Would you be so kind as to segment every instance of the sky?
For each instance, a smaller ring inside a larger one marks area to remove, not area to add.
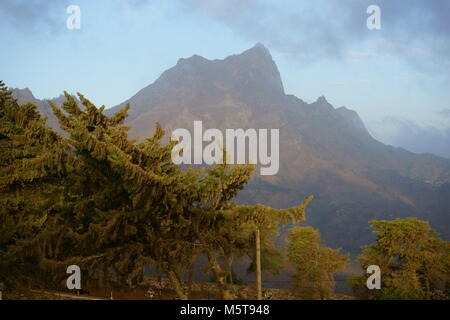
[[[122,102],[157,79],[162,72],[175,65],[179,58],[185,58],[197,54],[209,59],[219,59],[244,51],[259,42],[268,48],[279,68],[286,92],[297,96],[307,102],[312,102],[323,94],[334,107],[345,106],[356,111],[380,139],[388,139],[382,129],[387,120],[390,126],[397,121],[414,124],[425,133],[430,128],[450,137],[450,0],[312,0],[308,1],[290,0],[277,1],[259,0],[90,0],[9,0],[0,2],[0,27],[2,31],[0,49],[0,79],[13,88],[29,88],[38,99],[57,97],[64,91],[81,92],[96,104],[111,107]],[[366,22],[369,16],[366,9],[371,5],[379,6],[381,14],[381,30],[368,30]],[[67,29],[66,21],[70,15],[66,11],[69,5],[78,5],[81,13],[81,29]]]

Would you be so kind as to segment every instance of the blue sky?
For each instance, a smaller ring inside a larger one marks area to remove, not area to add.
[[[357,111],[365,122],[378,121],[387,116],[405,118],[420,124],[431,124],[449,128],[450,117],[443,117],[443,110],[450,109],[450,1],[401,0],[326,0],[304,1],[173,0],[93,1],[81,0],[59,1],[14,0],[0,2],[0,27],[2,31],[2,43],[0,53],[0,77],[9,87],[30,88],[38,99],[56,97],[64,90],[83,93],[96,104],[110,107],[120,103],[154,81],[165,70],[175,65],[178,59],[196,54],[212,59],[222,58],[246,50],[259,41],[268,47],[279,68],[286,91],[308,102],[314,101],[322,94],[336,107],[344,105]],[[368,30],[366,26],[366,9],[372,3],[381,7],[381,30]],[[66,29],[67,8],[72,3],[81,8],[81,30]]]

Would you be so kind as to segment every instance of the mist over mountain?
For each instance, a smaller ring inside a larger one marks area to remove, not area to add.
[[[335,108],[322,96],[310,105],[295,96],[285,94],[279,71],[269,51],[260,43],[240,54],[230,56],[222,60],[209,60],[196,55],[186,59],[180,59],[175,66],[162,73],[158,79],[119,105],[107,110],[110,115],[128,103],[132,104],[127,123],[131,127],[129,136],[144,138],[153,133],[155,122],[160,122],[168,135],[176,128],[193,129],[193,120],[203,120],[203,129],[270,128],[280,129],[280,170],[276,176],[260,176],[257,170],[249,185],[239,194],[238,201],[247,204],[261,203],[281,208],[296,205],[308,195],[314,195],[315,199],[307,210],[307,223],[319,229],[327,245],[335,247],[342,247],[353,252],[373,239],[368,221],[372,219],[389,219],[413,216],[427,221],[447,238],[450,224],[450,160],[427,154],[420,155],[381,143],[373,138],[356,112],[343,107]],[[29,90],[15,90],[16,97],[23,102],[34,98]],[[38,105],[45,116],[49,110],[41,102],[30,100]]]
[[[437,155],[443,157],[450,158],[450,127],[440,128],[431,125],[425,126],[421,125],[409,120],[396,117],[386,117],[378,121],[372,121],[368,123],[369,130],[373,136],[384,143],[398,147],[402,147],[412,152],[419,153],[428,153]],[[450,111],[444,109],[441,113],[443,119],[447,118],[445,111]],[[447,121],[450,123],[450,117]]]

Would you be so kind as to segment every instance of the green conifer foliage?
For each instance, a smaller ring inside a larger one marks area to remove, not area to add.
[[[310,227],[294,227],[288,236],[288,246],[287,251],[289,261],[294,265],[295,269],[292,288],[294,295],[302,299],[329,299],[333,291],[334,283],[334,275],[338,270],[343,269],[348,258],[348,255],[341,255],[339,249],[332,249],[322,246],[318,231]]]
[[[124,124],[129,105],[110,118],[103,113],[104,106],[98,108],[79,93],[80,106],[74,97],[65,92],[66,99],[61,108],[49,102],[64,134],[60,136],[45,126],[45,120],[40,118],[35,106],[29,105],[19,106],[2,84],[1,97],[1,168],[0,185],[2,189],[1,227],[0,234],[2,275],[12,280],[11,264],[23,263],[23,268],[17,270],[18,274],[34,278],[34,282],[62,289],[67,275],[65,271],[68,265],[75,264],[81,267],[84,283],[108,286],[136,285],[142,278],[145,263],[156,266],[159,272],[166,274],[181,299],[189,298],[181,275],[195,262],[195,257],[200,254],[207,255],[209,264],[206,269],[214,271],[223,299],[232,298],[226,278],[231,273],[233,261],[253,252],[255,227],[260,229],[263,243],[270,248],[270,238],[276,234],[280,224],[297,223],[304,219],[304,210],[311,197],[295,208],[279,210],[261,205],[251,206],[238,206],[232,200],[248,181],[254,169],[252,165],[231,166],[222,164],[196,170],[190,168],[183,170],[171,162],[171,151],[175,142],[163,143],[165,132],[157,125],[154,135],[140,142],[128,139],[128,128]]]
[[[369,222],[375,230],[376,244],[365,246],[363,254],[358,257],[365,273],[366,268],[370,265],[378,265],[381,270],[381,290],[367,290],[366,285],[367,275],[352,278],[351,282],[355,292],[358,296],[366,298],[391,299],[441,299],[449,297],[450,277],[450,242],[442,240],[436,237],[437,232],[429,226],[428,222],[419,220],[415,218],[407,218],[388,221],[382,220],[373,220]]]
[[[31,242],[36,241],[36,236],[42,229],[44,225],[51,225],[54,219],[52,209],[58,201],[58,179],[64,175],[66,169],[71,163],[67,159],[61,144],[61,137],[52,130],[45,127],[45,120],[41,118],[35,106],[31,104],[19,105],[4,84],[0,81],[0,282],[4,281],[10,285],[27,280],[30,274],[36,273],[37,257],[27,251]]]

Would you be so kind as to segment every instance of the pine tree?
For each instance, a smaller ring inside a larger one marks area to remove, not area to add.
[[[104,106],[98,108],[82,95],[78,94],[80,103],[72,96],[65,92],[66,101],[60,108],[49,102],[65,135],[61,137],[46,126],[33,105],[18,106],[5,89],[2,98],[2,156],[1,179],[3,208],[1,238],[7,250],[2,251],[2,267],[21,261],[28,261],[28,272],[21,269],[20,273],[59,287],[66,276],[65,268],[73,263],[81,267],[84,280],[100,286],[117,285],[136,285],[142,278],[144,264],[155,265],[158,271],[166,274],[181,300],[188,298],[182,274],[200,253],[208,257],[208,269],[214,271],[223,299],[232,298],[226,278],[231,273],[233,261],[253,251],[253,233],[256,227],[261,230],[263,241],[269,249],[271,235],[276,234],[279,224],[296,223],[304,219],[304,210],[311,197],[295,208],[279,210],[261,205],[251,206],[238,206],[232,200],[248,181],[254,169],[252,165],[216,165],[208,168],[183,170],[171,162],[171,151],[175,142],[162,143],[165,132],[157,124],[155,134],[141,142],[128,139],[128,128],[123,124],[130,106],[127,106],[110,118],[104,114]],[[7,277],[11,279],[11,272],[6,272]]]

